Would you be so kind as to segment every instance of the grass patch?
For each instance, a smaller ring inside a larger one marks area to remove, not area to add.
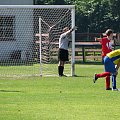
[[[120,105],[119,100],[120,102],[119,92],[106,91],[105,88],[105,83],[104,78],[100,79],[94,84],[92,80],[94,73],[101,72],[103,71],[103,65],[84,65],[80,64],[75,67],[77,77],[35,77],[9,78],[1,77],[0,82],[0,120],[119,120],[120,116],[120,108],[119,110]],[[119,80],[118,80],[117,83],[118,88],[120,87]],[[119,79],[120,75],[118,75],[118,78]]]

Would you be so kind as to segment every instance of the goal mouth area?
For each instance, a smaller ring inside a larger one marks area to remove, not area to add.
[[[2,22],[1,23],[1,44],[0,49],[1,47],[0,55],[1,53],[0,60],[1,64],[6,67],[2,72],[3,72],[3,76],[5,75],[9,77],[14,76],[14,77],[21,76],[21,77],[28,76],[39,76],[43,73],[43,76],[57,76],[58,74],[57,65],[58,67],[58,57],[59,39],[60,35],[63,31],[63,28],[67,26],[71,29],[75,26],[75,5],[0,5],[0,14],[1,12],[0,18]],[[74,56],[75,37],[75,33],[74,32],[70,35],[70,39],[72,42],[70,47],[69,62],[70,60],[69,66],[65,71],[65,75],[67,72],[69,77],[70,76],[72,69],[73,64],[75,63]],[[42,72],[39,71],[43,71],[45,70],[49,71],[52,73],[47,75]],[[57,64],[54,68],[52,67],[48,67],[47,65],[49,64]],[[11,70],[8,71],[7,66],[11,66]],[[27,71],[29,68],[30,67],[30,71]],[[67,65],[65,63],[65,69]],[[18,66],[20,68],[17,70]],[[4,62],[6,63],[8,64],[4,64]],[[25,67],[25,69],[22,68]],[[72,50],[71,48],[72,45]],[[28,65],[30,64],[31,66]]]

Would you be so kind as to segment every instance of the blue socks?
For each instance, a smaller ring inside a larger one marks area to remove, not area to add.
[[[116,75],[112,75],[112,85],[113,89],[116,89]]]

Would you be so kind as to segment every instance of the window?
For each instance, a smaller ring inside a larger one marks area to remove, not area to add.
[[[6,41],[15,40],[15,16],[0,16],[0,41]]]

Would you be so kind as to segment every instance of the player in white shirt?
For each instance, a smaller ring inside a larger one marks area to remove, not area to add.
[[[67,28],[66,26],[63,30],[63,32],[60,36],[59,41],[59,45],[58,58],[59,62],[58,67],[58,72],[59,76],[66,76],[63,74],[65,61],[66,61],[70,60],[68,58],[68,50],[69,38],[68,37],[72,31],[76,30],[76,25],[75,27],[69,30],[68,26]]]

